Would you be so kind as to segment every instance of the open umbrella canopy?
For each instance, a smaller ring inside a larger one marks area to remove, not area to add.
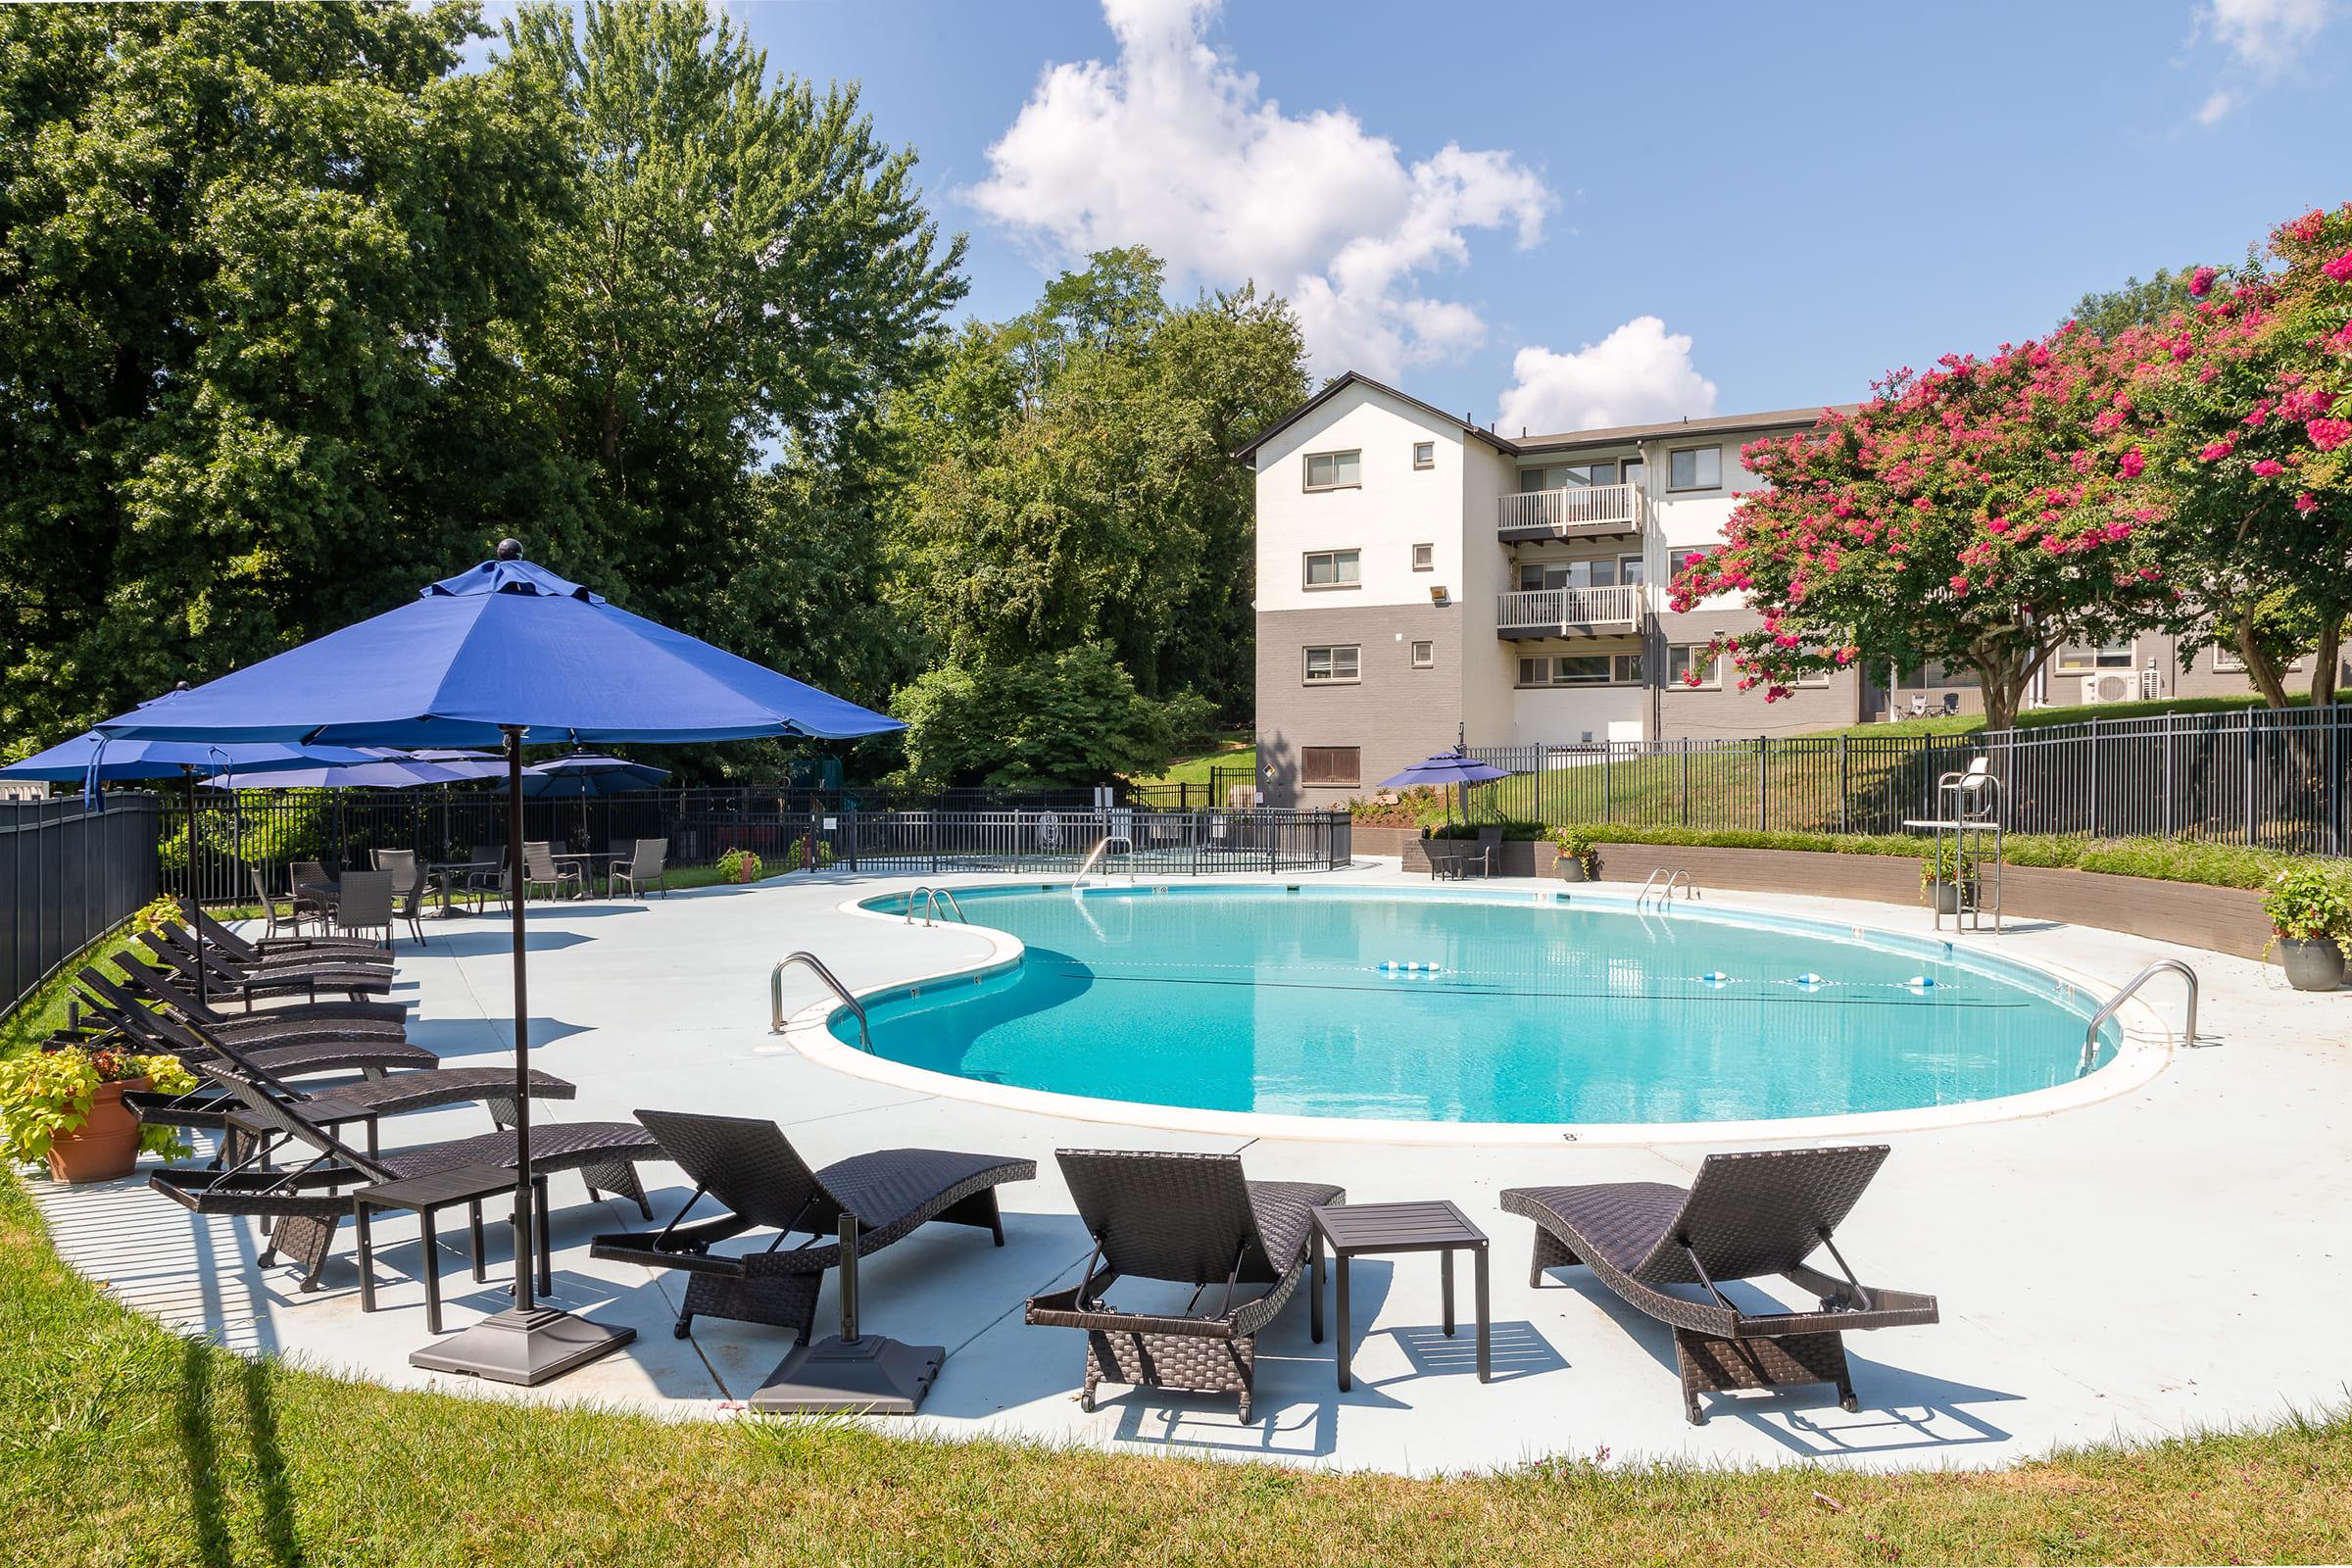
[[[620,758],[601,754],[575,753],[524,768],[521,794],[532,799],[600,797],[658,787],[670,776],[666,770]]]
[[[409,788],[458,782],[481,776],[430,762],[362,756],[357,760],[270,770],[257,774],[241,769],[228,769],[204,780],[207,787],[221,789],[248,787],[274,788],[356,788],[386,789]]]
[[[279,741],[223,744],[200,739],[115,740],[93,729],[0,769],[0,777],[86,783],[102,783],[172,777],[191,768],[207,773],[226,771],[241,773],[369,760],[368,754],[350,748],[310,746]],[[189,695],[183,691],[169,693],[141,706],[140,713],[164,711]]]
[[[525,886],[521,755],[526,743],[710,741],[761,737],[845,738],[904,727],[896,721],[612,606],[593,592],[520,559],[520,547],[509,539],[491,562],[423,589],[417,600],[184,693],[162,711],[142,710],[100,724],[102,734],[148,739],[268,741],[440,748],[501,742],[509,773],[508,873],[518,894]],[[537,1302],[529,1260],[537,1222],[532,1177],[525,898],[510,898],[515,1098],[510,1110],[515,1178],[514,1305],[462,1333],[412,1353],[412,1364],[527,1384],[546,1381],[630,1341],[634,1329],[594,1324]]]
[[[310,742],[355,746],[452,747],[499,744],[515,728],[524,744],[853,737],[905,727],[899,722],[620,609],[503,548],[501,558],[424,588],[416,601],[314,640],[180,695],[167,713],[144,708],[97,726],[103,734],[127,738]]]
[[[1458,752],[1447,752],[1431,757],[1381,782],[1379,788],[1442,787],[1490,781],[1509,776],[1508,771],[1467,757]]]
[[[494,753],[463,749],[430,749],[405,750],[397,748],[368,747],[361,750],[391,761],[429,763],[452,776],[448,782],[505,777],[508,765],[503,758]]]

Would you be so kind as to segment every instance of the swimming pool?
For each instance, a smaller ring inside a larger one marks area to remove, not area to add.
[[[1017,936],[1027,949],[1017,966],[973,980],[887,992],[867,1001],[874,1054],[893,1061],[983,1082],[1090,1098],[1214,1110],[1441,1122],[1667,1123],[1793,1118],[1947,1105],[2055,1087],[2078,1078],[2090,999],[2038,970],[1926,939],[1680,906],[1669,916],[1638,912],[1621,901],[1337,888],[1038,888],[957,890],[970,921]],[[847,1009],[830,1023],[837,1040],[857,1043]],[[2119,1038],[2110,1024],[2097,1060],[2111,1057]],[[863,906],[895,914],[904,903],[892,897]]]

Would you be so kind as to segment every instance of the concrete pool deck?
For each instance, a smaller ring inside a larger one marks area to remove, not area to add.
[[[2010,934],[1961,939],[2113,989],[2155,957],[2187,957],[2204,981],[2201,1048],[2173,1050],[2155,1019],[2180,1019],[2178,983],[2159,981],[2127,1018],[2158,1057],[2151,1075],[2092,1103],[1971,1124],[1886,1131],[1895,1152],[1838,1240],[1864,1281],[1938,1295],[1942,1323],[1850,1338],[1860,1412],[1841,1412],[1829,1389],[1717,1397],[1704,1428],[1684,1423],[1669,1336],[1574,1268],[1527,1285],[1529,1223],[1501,1214],[1494,1195],[1507,1186],[1640,1179],[1686,1182],[1709,1149],[1776,1142],[1690,1129],[1643,1142],[1480,1148],[1175,1128],[1144,1106],[1124,1126],[835,1070],[768,1033],[768,968],[789,950],[814,950],[858,992],[986,961],[993,944],[979,931],[880,921],[842,906],[916,880],[829,873],[653,901],[533,905],[529,934],[534,1063],[580,1085],[559,1120],[625,1120],[639,1105],[773,1117],[813,1164],[877,1148],[923,1145],[1035,1158],[1039,1179],[1004,1189],[1006,1247],[957,1227],[932,1226],[864,1262],[866,1327],[951,1352],[922,1415],[891,1430],[1068,1440],[1125,1449],[1423,1472],[1505,1466],[1551,1455],[1742,1463],[1817,1460],[1886,1466],[1984,1466],[2078,1444],[2275,1420],[2345,1396],[2337,1342],[2312,1321],[2352,1294],[2352,1148],[2340,1112],[2352,1085],[2344,998],[2297,995],[2265,965],[2091,929],[2013,922]],[[1493,1237],[1494,1383],[1476,1382],[1469,1330],[1442,1338],[1436,1261],[1415,1255],[1355,1263],[1355,1389],[1337,1392],[1332,1344],[1310,1345],[1302,1301],[1260,1341],[1256,1419],[1243,1427],[1230,1399],[1106,1387],[1097,1412],[1079,1411],[1080,1336],[1020,1323],[1025,1298],[1071,1282],[1090,1250],[1052,1159],[1066,1145],[1240,1152],[1251,1177],[1340,1182],[1356,1201],[1448,1197]],[[411,1369],[405,1356],[426,1340],[414,1223],[378,1222],[378,1312],[362,1315],[348,1229],[314,1294],[284,1264],[262,1269],[252,1221],[199,1220],[131,1181],[72,1190],[27,1178],[63,1256],[131,1305],[216,1342],[386,1384],[552,1400],[605,1400],[694,1418],[732,1413],[789,1348],[784,1332],[703,1319],[688,1342],[670,1336],[680,1277],[589,1259],[588,1235],[640,1224],[632,1205],[585,1203],[576,1177],[555,1178],[556,1299],[641,1332],[626,1351],[529,1395]],[[504,921],[427,922],[428,947],[402,942],[398,995],[415,1004],[410,1038],[468,1065],[505,1061],[513,1010]],[[1924,908],[1726,893],[1709,904],[1924,934]],[[501,1304],[503,1291],[466,1280],[460,1228],[440,1261],[452,1332]],[[478,1106],[402,1118],[399,1143],[481,1132]],[[675,1166],[648,1164],[646,1181],[664,1221],[687,1193]],[[1379,862],[1313,880],[1427,887]],[[812,979],[788,979],[787,1010],[820,1000]],[[956,887],[1015,879],[979,875],[925,879]],[[837,1310],[828,1283],[819,1332]]]

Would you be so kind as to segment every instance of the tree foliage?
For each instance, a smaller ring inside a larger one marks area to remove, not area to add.
[[[1855,414],[1828,414],[1812,431],[1748,445],[1741,461],[1770,485],[1743,498],[1727,523],[1725,547],[1685,566],[1673,586],[1678,611],[1714,592],[1742,592],[1762,612],[1762,628],[1725,640],[1742,688],[1765,684],[1768,698],[1786,695],[1798,674],[1856,662],[1881,668],[1935,662],[1977,671],[1990,726],[2007,727],[2047,656],[2068,642],[2094,642],[2179,613],[2150,526],[2159,516],[2092,422],[2122,387],[2102,342],[2074,326],[1984,359],[1949,355],[1929,372],[1891,375]]]
[[[984,785],[1001,789],[1081,787],[1155,765],[1177,745],[1199,733],[1210,717],[1205,701],[1189,695],[1166,703],[1140,697],[1130,676],[1105,644],[1091,642],[1012,663],[946,664],[921,675],[899,695],[898,713],[906,720],[906,751],[908,776],[927,785]]]

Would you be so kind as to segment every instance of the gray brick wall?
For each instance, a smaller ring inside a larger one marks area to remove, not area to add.
[[[1365,606],[1261,612],[1256,619],[1256,721],[1260,786],[1269,806],[1322,807],[1374,794],[1378,780],[1455,743],[1461,715],[1464,672],[1462,612],[1458,604],[1442,609],[1426,605]],[[1304,747],[1352,746],[1361,749],[1359,784],[1308,789],[1299,783],[1300,752]],[[1353,685],[1305,685],[1302,676],[1304,647],[1353,643],[1361,649],[1361,680]],[[1410,644],[1417,639],[1434,642],[1434,668],[1410,668]]]

